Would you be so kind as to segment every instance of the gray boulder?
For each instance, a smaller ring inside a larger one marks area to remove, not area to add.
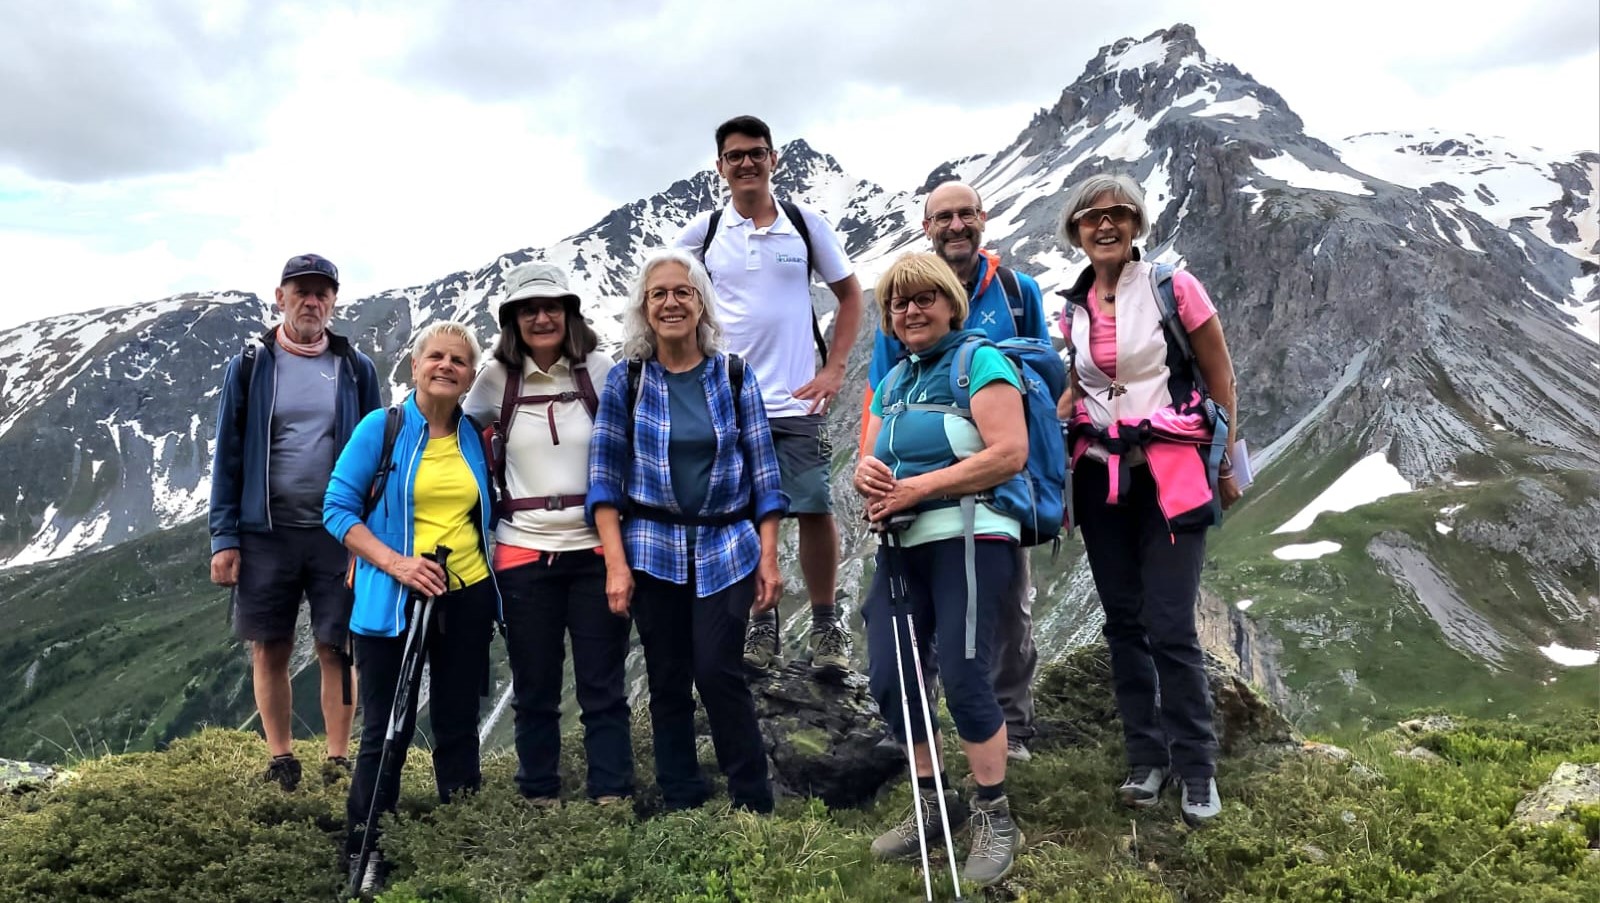
[[[1513,811],[1516,822],[1532,826],[1552,824],[1565,820],[1575,820],[1577,806],[1600,804],[1600,763],[1588,764],[1562,763],[1542,786],[1519,802]]]
[[[885,724],[867,689],[867,677],[853,671],[839,682],[822,682],[813,677],[808,664],[792,660],[783,668],[752,676],[750,683],[765,744],[772,766],[772,777],[777,793],[818,797],[831,807],[855,806],[870,801],[888,780],[904,769],[904,759],[895,750],[877,747],[885,734]]]
[[[20,793],[47,788],[62,779],[65,773],[51,766],[0,758],[0,792]]]

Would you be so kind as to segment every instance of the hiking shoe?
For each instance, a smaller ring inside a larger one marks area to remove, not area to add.
[[[1021,762],[1025,762],[1030,761],[1032,757],[1031,752],[1024,741],[1020,739],[1008,739],[1007,744],[1007,758],[1012,761]]]
[[[1007,798],[1003,796],[995,800],[989,801],[973,798],[970,819],[973,832],[972,844],[961,875],[962,879],[985,887],[1003,878],[1013,867],[1015,855],[1024,843],[1023,834],[1012,819]]]
[[[1168,778],[1168,768],[1142,765],[1131,767],[1128,775],[1118,788],[1117,793],[1122,804],[1128,807],[1142,809],[1152,807],[1158,803],[1163,788]]]
[[[1184,821],[1192,826],[1200,826],[1217,817],[1221,811],[1221,803],[1215,779],[1210,777],[1198,778],[1178,778],[1174,781],[1180,784],[1182,796],[1181,811]]]
[[[371,901],[382,892],[387,882],[389,869],[380,851],[374,850],[369,853],[365,870],[358,876],[359,854],[349,855],[348,876],[348,887],[352,888],[362,901]]]
[[[264,781],[278,783],[284,791],[291,792],[297,789],[302,777],[302,765],[292,753],[272,757],[262,777]]]
[[[917,822],[919,815],[919,805],[915,799],[905,817],[896,825],[875,838],[871,846],[872,855],[879,860],[889,860],[920,856]],[[919,789],[921,813],[925,820],[924,829],[930,850],[944,841],[939,811],[939,797],[933,790]],[[946,799],[952,834],[959,834],[967,825],[967,815],[957,800],[947,794]]]
[[[526,803],[538,809],[558,809],[562,807],[562,802],[558,797],[548,796],[524,796],[523,799]]]
[[[762,619],[751,620],[748,628],[743,655],[743,663],[750,668],[757,670],[765,670],[782,664],[782,657],[779,650],[779,639],[776,619]]]
[[[849,661],[852,650],[852,639],[850,633],[836,617],[826,621],[814,622],[809,635],[811,651],[811,666],[815,674],[838,677],[842,677],[849,671],[850,665]]]
[[[349,779],[353,773],[353,764],[347,756],[329,756],[324,761],[321,769],[321,773],[324,785],[330,785],[341,779]]]

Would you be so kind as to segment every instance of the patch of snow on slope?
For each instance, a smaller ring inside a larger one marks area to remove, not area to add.
[[[1369,196],[1374,193],[1358,179],[1342,174],[1313,169],[1303,162],[1287,153],[1282,153],[1277,156],[1265,159],[1253,158],[1257,169],[1268,177],[1285,183],[1293,187],[1315,190],[1330,191],[1358,196]]]
[[[1272,555],[1281,560],[1313,560],[1339,551],[1342,547],[1340,543],[1329,541],[1320,541],[1312,543],[1287,545],[1274,550]]]
[[[1254,97],[1245,96],[1228,101],[1212,103],[1193,113],[1194,116],[1206,117],[1258,118],[1265,109]]]
[[[1544,646],[1538,647],[1540,652],[1552,661],[1567,667],[1581,667],[1594,665],[1600,661],[1600,651],[1572,649],[1559,644],[1551,644]]]
[[[1319,514],[1326,512],[1344,512],[1389,496],[1412,491],[1412,486],[1387,459],[1385,453],[1378,452],[1370,455],[1355,464],[1295,516],[1275,530],[1274,534],[1298,532],[1309,528]]]
[[[1109,160],[1119,160],[1127,162],[1137,162],[1142,160],[1151,152],[1146,137],[1156,123],[1142,118],[1132,106],[1123,106],[1105,120],[1102,127],[1108,130],[1116,130],[1116,134],[1103,141],[1098,148],[1098,154]]]
[[[1167,43],[1153,38],[1126,48],[1108,57],[1105,68],[1108,73],[1122,70],[1139,71],[1149,66],[1163,62],[1167,54]]]

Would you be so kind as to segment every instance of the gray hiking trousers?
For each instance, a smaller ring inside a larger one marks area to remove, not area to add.
[[[995,694],[1004,714],[1009,741],[1028,742],[1033,736],[1035,711],[1033,685],[1038,663],[1038,654],[1034,643],[1031,604],[1032,589],[1027,549],[1017,546],[1015,550],[1018,560],[1012,585],[1003,597],[994,637],[993,668],[992,672]]]

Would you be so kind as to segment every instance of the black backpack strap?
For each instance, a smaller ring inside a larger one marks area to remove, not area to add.
[[[637,358],[631,358],[626,362],[627,370],[627,392],[625,398],[627,415],[625,419],[625,431],[628,448],[632,451],[634,444],[634,425],[639,397],[641,389],[644,360]]]
[[[742,425],[743,418],[742,391],[746,369],[745,363],[739,355],[730,353],[727,356],[728,377],[736,416],[736,425]]]
[[[394,467],[392,462],[393,452],[403,417],[401,405],[392,405],[386,410],[383,440],[379,464],[369,488],[367,497],[364,501],[361,519],[364,523],[368,519],[385,492],[387,480]]]
[[[1168,263],[1152,267],[1151,280],[1161,316],[1161,326],[1178,348],[1182,359],[1189,369],[1194,386],[1206,395],[1207,389],[1190,341],[1188,332],[1179,315],[1173,278],[1176,268]]]
[[[1019,337],[1024,335],[1025,304],[1017,275],[1011,268],[1003,265],[997,265],[996,274],[1001,284],[1002,290],[1012,315],[1014,326],[1014,334]]]
[[[703,264],[716,233],[723,210],[719,207],[712,212],[708,221],[706,232],[699,251],[699,258]]]
[[[813,250],[809,227],[801,210],[796,204],[787,200],[778,200],[778,203],[791,223],[796,233],[801,239],[806,251],[808,286],[813,258]],[[812,315],[813,336],[822,364],[826,366],[828,357],[828,348],[813,307]]]

